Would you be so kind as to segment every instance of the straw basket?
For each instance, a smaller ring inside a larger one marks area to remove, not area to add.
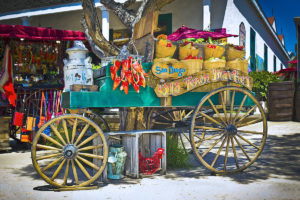
[[[203,64],[203,60],[197,59],[189,59],[185,60],[181,60],[180,62],[186,64],[188,67],[188,71],[187,75],[191,75],[195,73],[200,72],[202,69]]]
[[[210,61],[208,60],[204,61],[204,64],[203,69],[208,70],[214,68],[225,68],[226,64],[226,61],[222,59],[219,59]]]
[[[238,70],[242,72],[247,74],[248,72],[248,60],[244,60],[236,59],[232,61],[227,61],[226,66],[227,69]]]
[[[196,57],[198,55],[199,51],[199,49],[195,48],[195,49],[183,47],[181,47],[183,46],[179,47],[179,59],[182,60],[186,58],[191,55],[192,57]]]
[[[230,61],[237,59],[237,58],[242,59],[244,58],[246,52],[244,51],[238,50],[233,47],[229,47],[227,51],[226,58],[229,62]]]
[[[156,58],[160,58],[173,57],[174,54],[176,50],[176,46],[172,45],[171,47],[167,47],[159,44],[157,42],[156,47],[156,52],[155,56]]]
[[[225,48],[221,46],[216,46],[216,48],[209,48],[206,44],[204,51],[205,56],[205,60],[206,60],[213,57],[216,58],[221,58],[223,55],[225,51]]]

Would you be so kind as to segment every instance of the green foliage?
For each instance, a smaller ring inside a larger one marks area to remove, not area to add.
[[[178,136],[173,134],[167,134],[166,140],[167,144],[167,167],[168,169],[185,168],[190,168],[191,166],[188,159],[188,155],[184,150],[178,143]]]
[[[270,72],[264,71],[252,71],[248,74],[253,78],[253,92],[259,97],[256,97],[260,100],[262,100],[266,101],[267,99],[267,92],[269,84],[275,82],[280,82],[279,76]]]

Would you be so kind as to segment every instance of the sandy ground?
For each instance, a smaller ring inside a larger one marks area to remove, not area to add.
[[[195,199],[199,200],[206,199],[233,199],[250,200],[270,199],[274,200],[281,199],[289,199],[293,200],[300,199],[300,123],[294,122],[268,122],[269,134],[263,153],[256,161],[253,165],[246,169],[243,173],[227,176],[214,176],[200,164],[198,168],[191,170],[184,170],[168,171],[167,175],[163,176],[156,176],[140,179],[126,179],[103,186],[96,190],[53,192],[35,171],[32,165],[29,150],[20,150],[16,149],[11,152],[0,152],[0,200],[19,199],[57,200],[64,199],[110,199],[114,200],[123,199],[155,200],[162,199],[182,200],[183,199],[190,200]]]

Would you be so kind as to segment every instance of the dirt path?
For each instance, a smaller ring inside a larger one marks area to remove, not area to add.
[[[186,170],[168,171],[167,176],[156,176],[148,178],[138,179],[125,179],[119,182],[109,184],[96,190],[92,190],[67,192],[41,191],[48,188],[46,183],[40,178],[34,170],[31,162],[30,151],[17,151],[6,153],[0,153],[0,200],[19,199],[57,200],[66,199],[128,199],[132,200],[137,199],[148,200],[165,199],[180,200],[185,199],[190,200],[195,199],[243,199],[241,200],[254,199],[300,199],[300,123],[292,122],[269,122],[269,134],[265,148],[262,154],[256,162],[244,172],[229,176],[213,176],[202,166],[192,170]]]

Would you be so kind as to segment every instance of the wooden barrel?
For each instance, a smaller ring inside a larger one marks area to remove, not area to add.
[[[268,116],[270,121],[292,121],[293,119],[294,97],[294,82],[292,81],[283,81],[285,82],[273,83],[269,84],[268,91],[268,112],[269,110]]]
[[[295,104],[295,110],[294,108],[295,114],[295,121],[299,121],[300,123],[300,84],[299,84],[296,89],[295,94],[295,102],[294,106]]]

